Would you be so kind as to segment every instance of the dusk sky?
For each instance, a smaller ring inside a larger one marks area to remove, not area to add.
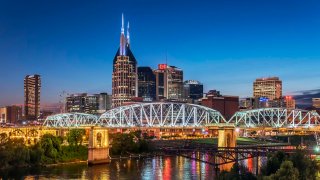
[[[205,91],[212,89],[220,90],[223,95],[237,95],[241,97],[252,96],[252,83],[258,77],[279,76],[283,82],[283,91],[286,96],[306,92],[320,92],[320,0],[206,0],[180,1],[140,0],[117,1],[47,0],[0,0],[0,105],[23,104],[23,80],[26,74],[40,74],[42,78],[41,103],[58,103],[60,92],[77,93],[84,92],[93,93],[106,92],[111,93],[112,61],[119,45],[121,22],[121,13],[124,13],[125,21],[130,21],[130,27],[131,49],[138,62],[138,66],[150,66],[155,69],[159,63],[165,63],[166,53],[168,64],[183,68],[185,80],[193,79],[201,81],[205,87]]]

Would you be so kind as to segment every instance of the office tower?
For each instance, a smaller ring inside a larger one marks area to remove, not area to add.
[[[85,105],[87,93],[80,93],[76,94],[71,94],[70,96],[66,97],[66,112],[70,113],[74,112],[78,112],[83,113],[85,112]]]
[[[85,102],[84,107],[85,111],[83,112],[90,114],[97,114],[99,109],[99,96],[98,94],[95,94],[91,95],[87,95],[85,98]]]
[[[36,75],[27,75],[24,80],[24,115],[27,120],[35,120],[39,117],[40,113],[40,96],[41,82],[40,75],[34,74]]]
[[[267,78],[257,78],[253,84],[253,94],[254,98],[265,97],[269,99],[269,100],[280,99],[282,96],[282,81],[277,77],[271,77]]]
[[[161,100],[164,99],[168,100],[179,101],[183,99],[183,70],[174,66],[170,66],[166,64],[158,64],[158,69],[154,71],[154,72],[156,76],[156,94],[157,100]]]
[[[124,28],[124,19],[122,14],[122,23],[120,39],[120,46],[114,58],[113,62],[112,85],[112,107],[117,107],[122,105],[123,103],[131,101],[132,98],[137,97],[137,90],[138,86],[137,85],[138,81],[137,76],[137,62],[130,48],[129,24],[128,22],[127,31],[127,37],[125,37]]]
[[[143,101],[152,101],[156,100],[156,80],[155,75],[150,67],[138,67],[138,97],[142,97],[143,99]]]
[[[112,108],[112,96],[107,93],[100,93],[99,96],[99,108],[98,113],[103,113]]]
[[[196,100],[197,100],[203,97],[203,84],[198,81],[194,80],[188,80],[184,82],[184,94],[186,95],[184,95],[186,99],[191,98],[189,99]]]

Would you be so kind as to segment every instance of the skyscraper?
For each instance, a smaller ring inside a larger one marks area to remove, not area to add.
[[[143,99],[143,101],[154,101],[156,98],[156,79],[152,69],[149,67],[138,67],[138,97],[142,97]]]
[[[130,48],[129,24],[128,22],[127,31],[127,37],[125,37],[124,28],[124,18],[122,14],[122,23],[120,39],[120,46],[114,58],[113,62],[112,85],[112,107],[116,107],[120,106],[125,102],[131,101],[132,97],[137,97],[138,80],[137,75],[137,62]]]
[[[24,80],[24,115],[27,120],[35,120],[39,117],[40,113],[40,96],[41,82],[40,75],[34,74],[36,75],[27,75]]]
[[[170,66],[166,64],[158,64],[158,69],[154,71],[154,72],[156,76],[156,94],[157,100],[165,99],[170,100],[178,100],[178,101],[183,99],[183,73],[182,69],[179,68],[174,66]]]
[[[189,98],[193,100],[197,100],[203,97],[203,84],[198,81],[194,80],[188,80],[184,82],[184,94],[185,98]]]
[[[266,97],[267,98],[270,100],[280,99],[282,96],[282,81],[277,77],[271,77],[267,78],[257,78],[253,84],[253,94],[254,98]]]

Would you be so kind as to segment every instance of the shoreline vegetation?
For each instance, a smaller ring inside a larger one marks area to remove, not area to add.
[[[85,131],[80,129],[75,129],[70,131],[66,138],[58,136],[54,136],[50,134],[46,134],[41,137],[39,141],[32,145],[27,146],[23,139],[17,139],[15,138],[11,139],[4,134],[5,133],[0,134],[0,158],[1,160],[0,169],[5,169],[15,167],[27,167],[46,166],[52,164],[71,162],[86,161],[87,159],[88,148],[82,144],[84,134],[85,136]]]

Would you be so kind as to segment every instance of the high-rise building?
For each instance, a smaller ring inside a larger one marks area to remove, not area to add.
[[[120,106],[125,102],[131,101],[132,98],[137,97],[138,80],[137,75],[137,62],[130,48],[129,24],[129,22],[127,28],[127,37],[125,37],[124,28],[124,19],[122,14],[122,23],[120,39],[120,46],[114,58],[113,62],[112,85],[112,107],[116,107]]]
[[[280,99],[282,96],[282,81],[277,77],[271,77],[267,78],[257,78],[253,84],[253,94],[254,98],[265,97],[269,99],[269,100]]]
[[[296,103],[295,99],[291,96],[285,96],[285,98],[284,96],[282,100],[284,103],[286,108],[295,109],[296,107]]]
[[[73,112],[79,112],[84,113],[85,111],[85,105],[87,93],[79,93],[77,94],[71,94],[70,96],[66,97],[66,103],[65,108],[66,106],[66,112],[72,113]]]
[[[24,115],[27,120],[35,120],[39,117],[40,113],[40,96],[41,82],[40,75],[34,74],[36,75],[27,75],[24,80]]]
[[[186,99],[190,99],[189,98],[193,100],[194,101],[199,99],[203,97],[203,84],[198,81],[194,80],[188,80],[184,82],[184,95]]]
[[[154,71],[154,72],[156,76],[156,92],[157,100],[163,100],[161,99],[171,100],[175,100],[179,101],[183,99],[183,70],[174,66],[170,66],[166,64],[158,64],[158,69]]]
[[[107,93],[100,93],[99,96],[99,108],[98,113],[103,113],[108,110],[112,108],[112,96]]]
[[[86,93],[81,93],[77,94],[71,94],[70,96],[66,97],[66,112],[72,113],[70,112],[87,113],[92,114],[103,113],[107,110],[111,109],[111,96],[106,93],[104,93],[89,95]]]
[[[155,75],[150,67],[138,67],[138,97],[144,98],[143,99],[143,101],[152,101],[156,100],[156,80]]]
[[[156,78],[156,100],[162,100],[167,98],[168,89],[167,69],[167,65],[165,64],[159,64],[158,67],[158,69],[154,71]]]
[[[94,114],[98,113],[99,107],[99,96],[98,94],[95,94],[91,95],[87,95],[85,98],[85,103],[84,107],[85,109],[85,113]]]
[[[0,123],[10,123],[14,124],[18,122],[18,121],[22,119],[22,107],[20,106],[5,106],[0,108]]]

